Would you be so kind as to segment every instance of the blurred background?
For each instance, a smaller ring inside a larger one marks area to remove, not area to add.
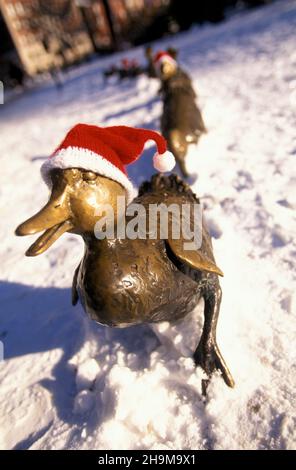
[[[218,23],[239,11],[273,2],[269,0],[198,0],[194,2],[185,2],[181,0],[20,0],[0,0],[0,79],[6,87],[22,86],[29,77],[35,79],[46,71],[54,74],[60,70],[89,59],[92,55],[101,55],[127,49],[135,45],[144,44],[164,36],[171,35],[189,28],[193,24],[201,24],[205,22]]]

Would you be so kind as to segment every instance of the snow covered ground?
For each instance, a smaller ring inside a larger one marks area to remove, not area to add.
[[[161,42],[157,46],[173,45],[180,49],[180,60],[193,77],[209,132],[191,152],[188,166],[199,175],[193,188],[203,200],[213,240],[216,259],[226,275],[222,280],[223,300],[218,329],[219,344],[236,381],[235,389],[228,389],[218,375],[212,378],[207,399],[202,398],[200,383],[203,371],[194,368],[186,348],[198,340],[189,322],[177,330],[165,324],[160,326],[157,336],[166,338],[161,342],[147,325],[122,330],[110,329],[95,325],[87,319],[80,306],[70,306],[70,289],[73,273],[82,255],[82,242],[73,235],[65,235],[39,258],[24,258],[24,252],[32,240],[13,236],[13,231],[19,223],[37,211],[47,199],[47,190],[39,175],[40,157],[52,151],[70,127],[79,121],[103,125],[123,124],[158,129],[161,104],[157,96],[158,83],[144,77],[117,85],[111,82],[104,88],[100,71],[115,58],[108,58],[74,69],[65,76],[65,86],[58,91],[50,82],[0,108],[1,210],[1,292],[0,338],[3,342],[5,359],[0,365],[0,448],[11,449],[291,449],[296,448],[296,346],[296,291],[295,287],[296,247],[295,240],[296,178],[295,169],[296,147],[296,1],[280,0],[270,6],[241,14],[218,26],[206,26]],[[130,169],[130,175],[136,185],[152,174],[152,149],[148,149],[140,161]],[[202,311],[201,304],[191,318],[200,326]],[[127,53],[131,57],[143,57],[143,50],[138,48]]]

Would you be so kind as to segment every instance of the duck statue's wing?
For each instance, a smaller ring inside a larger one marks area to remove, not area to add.
[[[202,271],[216,274],[223,277],[223,273],[213,260],[210,259],[205,253],[200,250],[194,249],[186,249],[188,245],[188,241],[182,238],[176,239],[168,238],[166,241],[170,249],[176,257],[178,259],[182,262],[189,266],[190,268]]]

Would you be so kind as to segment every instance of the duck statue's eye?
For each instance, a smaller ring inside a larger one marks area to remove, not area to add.
[[[82,177],[84,181],[88,182],[92,182],[96,180],[97,176],[96,174],[90,171],[88,172],[83,172],[83,173]]]

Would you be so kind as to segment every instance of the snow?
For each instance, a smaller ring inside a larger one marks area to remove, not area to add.
[[[14,228],[42,207],[48,194],[39,174],[42,157],[51,153],[69,128],[78,122],[106,125],[121,124],[158,129],[161,104],[157,95],[158,83],[144,77],[116,85],[112,80],[104,87],[100,71],[115,60],[113,56],[72,70],[66,75],[64,88],[57,90],[50,81],[0,107],[1,209],[2,218],[0,339],[3,343],[5,360],[0,363],[0,448],[10,449],[294,449],[296,442],[295,384],[296,356],[295,232],[296,78],[296,1],[280,0],[269,6],[237,15],[217,26],[204,26],[159,42],[158,47],[170,45],[180,48],[180,60],[193,78],[209,133],[190,152],[189,169],[199,175],[192,187],[202,199],[213,240],[216,259],[226,276],[222,279],[223,299],[218,328],[218,342],[236,382],[235,389],[229,389],[217,373],[211,380],[206,400],[201,393],[202,369],[194,369],[190,354],[198,340],[202,321],[202,302],[184,323],[177,326],[162,324],[152,329],[146,325],[117,330],[98,326],[87,319],[80,305],[74,308],[70,305],[70,288],[74,271],[82,255],[82,243],[75,235],[66,234],[38,259],[23,257],[30,239],[13,237]],[[149,148],[139,162],[130,168],[130,175],[136,185],[153,173],[152,158],[154,150]],[[143,58],[143,48],[137,48],[127,53],[131,57]]]

